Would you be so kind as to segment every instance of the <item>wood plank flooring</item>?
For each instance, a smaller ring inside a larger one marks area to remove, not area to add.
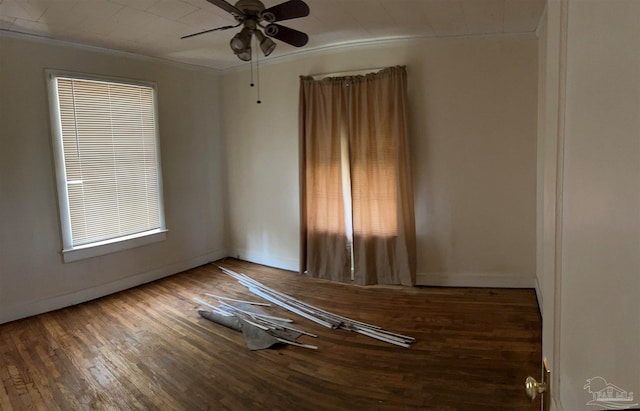
[[[327,310],[418,338],[409,350],[342,330],[330,330],[275,306],[268,311],[294,319],[296,324],[320,338],[300,337],[300,341],[320,346],[318,351],[289,346],[253,352],[246,348],[242,334],[199,318],[192,297],[208,292],[240,299],[260,300],[211,264],[100,299],[0,326],[0,410],[252,410],[539,410],[539,402],[530,403],[523,392],[526,375],[539,376],[541,360],[541,322],[533,290],[508,289],[364,287],[333,283],[301,277],[293,273],[226,258],[218,264],[249,275],[265,284]]]

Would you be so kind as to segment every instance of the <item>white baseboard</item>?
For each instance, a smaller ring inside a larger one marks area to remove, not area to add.
[[[416,277],[416,285],[431,286],[460,287],[477,287],[500,288],[535,288],[535,277],[527,277],[506,273],[418,273]]]
[[[299,268],[299,263],[298,259],[287,259],[279,258],[270,254],[252,251],[247,249],[236,248],[234,249],[230,249],[229,256],[234,258],[238,258],[242,260],[267,266],[292,271],[298,272]]]
[[[66,294],[26,303],[17,304],[3,309],[0,315],[0,324],[70,306],[88,301],[143,284],[187,270],[222,258],[228,255],[227,250],[219,250],[207,254],[174,263],[142,273],[97,286]]]

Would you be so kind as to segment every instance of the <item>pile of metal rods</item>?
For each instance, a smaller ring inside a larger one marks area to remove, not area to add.
[[[350,331],[355,332],[389,343],[404,347],[409,348],[411,343],[415,342],[415,338],[385,330],[381,327],[365,323],[358,321],[332,313],[296,299],[288,295],[268,287],[244,274],[238,273],[223,267],[218,266],[224,273],[234,278],[242,285],[246,287],[252,293],[263,298],[268,301],[326,327],[334,329],[344,329]]]
[[[288,330],[312,337],[317,338],[317,335],[305,331],[289,325],[293,320],[285,318],[276,317],[262,313],[244,310],[224,302],[223,300],[232,301],[251,305],[270,306],[269,304],[247,301],[236,300],[231,298],[221,297],[213,294],[205,293],[206,296],[214,298],[219,302],[220,306],[216,306],[209,303],[198,298],[192,298],[197,302],[209,308],[216,313],[226,317],[233,316],[240,318],[247,323],[260,329],[268,333],[273,330]],[[303,344],[293,341],[277,337],[274,337],[280,342],[300,347],[312,349],[318,349],[316,345]]]

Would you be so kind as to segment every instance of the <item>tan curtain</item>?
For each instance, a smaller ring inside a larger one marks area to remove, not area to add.
[[[301,271],[315,277],[344,282],[349,281],[351,276],[351,266],[346,233],[342,179],[341,140],[345,134],[345,95],[342,88],[330,81],[316,82],[310,79],[302,79],[300,90],[300,124],[301,216]]]
[[[410,169],[406,106],[407,96],[406,69],[402,67],[393,67],[374,74],[350,80],[349,133],[353,215],[355,282],[361,284],[395,284],[412,285],[415,281],[415,227],[412,184]]]
[[[302,250],[301,262],[311,275],[347,282],[351,264],[344,222],[344,204],[342,179],[344,163],[348,164],[349,169],[353,231],[354,281],[359,284],[395,284],[412,285],[415,281],[415,229],[406,114],[407,88],[405,67],[392,67],[370,75],[316,80],[306,77],[301,79],[300,113],[301,135]],[[332,216],[329,231],[319,216]],[[348,141],[347,160],[339,144]],[[340,267],[339,274],[323,271],[331,266],[335,269]],[[318,246],[318,235],[322,240],[322,247]],[[323,261],[336,259],[332,264]],[[333,256],[328,250],[337,252]],[[336,234],[327,236],[328,231]]]

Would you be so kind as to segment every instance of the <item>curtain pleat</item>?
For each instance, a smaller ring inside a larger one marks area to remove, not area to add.
[[[350,272],[350,252],[345,232],[340,143],[344,137],[348,142],[348,161],[351,180],[351,203],[353,228],[354,282],[358,284],[394,284],[411,285],[415,283],[415,226],[407,124],[407,88],[405,67],[392,67],[370,75],[316,80],[305,77],[301,79],[300,109],[302,224],[302,266],[312,275],[339,281],[348,281]]]

